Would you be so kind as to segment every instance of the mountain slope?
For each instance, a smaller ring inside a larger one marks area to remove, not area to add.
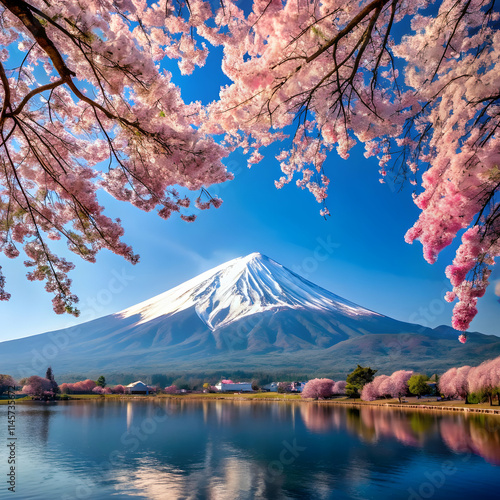
[[[308,281],[261,254],[255,253],[246,257],[235,259],[202,274],[160,295],[115,314],[67,329],[0,343],[0,373],[9,373],[19,378],[37,373],[43,373],[49,364],[60,374],[81,373],[91,376],[99,373],[124,372],[150,373],[233,369],[273,371],[279,369],[300,370],[307,373],[344,372],[361,362],[386,370],[411,367],[417,369],[438,371],[459,362],[475,364],[485,359],[500,355],[500,341],[499,337],[473,334],[466,346],[458,343],[456,332],[448,327],[440,327],[434,330],[417,325],[401,322],[361,307]]]
[[[139,314],[142,323],[164,316],[172,315],[194,306],[197,316],[212,330],[223,327],[252,314],[284,308],[293,309],[309,309],[317,311],[325,311],[338,310],[350,316],[381,316],[346,300],[310,282],[290,271],[271,259],[258,253],[253,253],[245,257],[235,259],[202,274],[160,295],[118,313],[121,317],[126,318]]]

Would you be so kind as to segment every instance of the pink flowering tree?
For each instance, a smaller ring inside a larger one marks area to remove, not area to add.
[[[379,397],[384,397],[388,398],[390,397],[392,392],[393,392],[391,376],[382,376],[384,375],[380,376],[383,377],[381,380],[377,381],[376,387],[379,395]]]
[[[62,383],[59,387],[60,393],[63,394],[69,394],[70,390],[70,384],[66,383]]]
[[[361,399],[368,401],[372,401],[378,398],[390,396],[397,399],[401,402],[401,398],[407,394],[408,390],[408,382],[413,374],[413,371],[400,370],[395,372],[390,376],[382,375],[375,377],[373,381],[364,386],[361,395]]]
[[[79,392],[86,393],[91,393],[91,392],[96,385],[95,381],[90,379],[86,379],[86,380],[78,382],[75,385],[75,390]]]
[[[468,403],[468,396],[470,391],[469,384],[469,375],[471,368],[470,366],[463,366],[457,369],[457,374],[455,380],[455,391],[457,396],[465,400],[465,403]]]
[[[457,368],[451,368],[440,377],[439,382],[439,389],[442,394],[448,397],[456,397],[464,399],[468,404],[468,397],[470,393],[477,393],[488,397],[491,406],[492,404],[494,395],[498,397],[498,403],[500,406],[500,356],[494,359],[486,361],[476,367],[464,366]]]
[[[179,390],[177,386],[176,385],[172,385],[165,388],[164,391],[167,394],[177,394]]]
[[[37,376],[32,376],[28,378],[27,383],[22,389],[22,392],[28,395],[36,398],[51,399],[55,397],[55,395],[52,389],[52,385],[50,380]]]
[[[97,386],[92,389],[92,393],[100,395],[104,395],[105,394],[105,390],[104,388],[100,386]]]
[[[60,389],[63,394],[91,394],[96,386],[95,381],[88,379],[73,383],[65,383],[61,384]]]
[[[345,390],[347,383],[346,381],[339,381],[335,382],[332,388],[332,394],[335,395],[344,395],[346,394]]]
[[[375,387],[373,382],[370,382],[364,386],[360,395],[360,398],[365,401],[372,401],[376,400],[379,396],[379,394]]]
[[[493,403],[493,396],[497,395],[500,403],[500,357],[499,357],[492,360],[486,361],[478,366],[471,368],[468,374],[469,387],[471,392],[476,392],[481,393],[488,397],[491,406]]]
[[[105,247],[135,264],[139,258],[122,239],[121,223],[104,214],[97,195],[98,188],[145,211],[157,210],[164,219],[177,212],[187,222],[195,218],[188,210],[193,197],[181,196],[174,186],[197,192],[195,204],[200,209],[219,206],[222,200],[210,198],[205,187],[232,178],[221,161],[230,151],[242,147],[251,166],[261,161],[269,144],[278,143],[282,151],[276,157],[284,175],[275,183],[279,189],[292,181],[315,196],[325,217],[329,213],[325,204],[330,177],[324,161],[333,150],[344,159],[357,142],[364,145],[366,157],[377,157],[381,183],[389,176],[417,185],[414,198],[421,215],[406,235],[406,242],[421,241],[425,260],[433,264],[442,250],[461,234],[462,241],[446,274],[454,288],[445,299],[455,301],[452,325],[464,332],[477,312],[477,300],[484,295],[495,258],[500,255],[500,169],[498,157],[499,97],[497,80],[500,51],[499,15],[489,0],[429,0],[421,3],[398,0],[362,0],[354,3],[340,0],[256,0],[244,11],[238,0],[225,0],[219,4],[198,0],[178,5],[171,1],[53,0],[0,0],[2,24],[0,62],[1,106],[0,119],[1,203],[0,248],[8,258],[16,258],[22,249],[28,257],[29,280],[44,280],[56,312],[78,314],[67,274],[74,265],[53,253],[49,240],[65,239],[70,250],[91,263],[99,250]],[[223,47],[222,70],[231,83],[220,90],[220,99],[206,106],[184,103],[169,73],[160,69],[163,59],[177,59],[182,74],[190,74],[206,60],[209,46]],[[0,299],[8,300],[4,277],[0,275]],[[219,145],[212,136],[224,137]]]
[[[441,376],[439,379],[438,386],[440,393],[446,397],[454,397],[455,395],[454,384],[454,380],[456,376],[457,369],[456,367],[452,367],[443,374]]]
[[[374,378],[372,382],[365,384],[362,391],[360,396],[362,400],[368,401],[372,401],[380,397],[388,396],[390,392],[390,377],[386,375],[379,375]]]
[[[405,370],[400,370],[393,373],[390,378],[391,382],[390,395],[395,398],[398,398],[399,402],[401,402],[401,398],[405,396],[408,392],[408,382],[412,375],[413,375],[413,371]]]
[[[122,385],[117,385],[112,388],[112,393],[117,394],[124,394],[125,392],[125,387]]]
[[[458,368],[451,368],[440,377],[439,382],[439,390],[445,397],[465,399],[465,402],[468,403],[468,396],[471,391],[470,388],[470,378],[471,366],[465,366]]]
[[[307,398],[322,399],[326,398],[331,397],[333,393],[333,389],[334,381],[330,379],[325,378],[321,379],[316,378],[311,380],[306,383],[302,392],[301,395],[302,398]]]

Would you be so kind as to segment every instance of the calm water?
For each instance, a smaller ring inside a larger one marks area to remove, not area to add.
[[[209,401],[205,402],[77,402],[52,405],[37,404],[17,406],[17,487],[15,495],[6,490],[7,454],[0,451],[0,498],[23,499],[180,499],[425,499],[500,498],[500,418],[366,408],[335,407],[318,404]],[[0,406],[0,450],[5,450],[7,437],[6,406]]]

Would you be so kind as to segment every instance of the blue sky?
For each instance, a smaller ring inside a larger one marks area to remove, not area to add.
[[[443,270],[452,260],[456,244],[443,252],[433,267],[424,261],[420,243],[409,245],[404,242],[404,234],[417,218],[419,212],[411,199],[412,185],[400,191],[379,183],[377,159],[364,159],[362,145],[352,149],[350,160],[344,161],[333,152],[324,167],[331,180],[328,203],[331,216],[325,221],[319,214],[320,207],[311,194],[291,184],[278,191],[273,182],[280,177],[279,165],[274,158],[277,148],[268,148],[264,161],[248,170],[245,158],[237,151],[225,161],[236,180],[208,189],[225,200],[221,208],[198,212],[198,220],[190,225],[175,217],[165,222],[154,213],[146,214],[103,193],[102,197],[108,216],[122,218],[126,240],[142,258],[135,267],[107,251],[100,252],[96,264],[85,263],[72,254],[65,253],[77,266],[70,274],[74,284],[74,291],[80,298],[81,317],[77,319],[67,315],[57,316],[51,309],[51,296],[44,291],[42,282],[27,282],[22,257],[12,261],[0,256],[0,263],[7,280],[7,289],[12,295],[10,302],[0,302],[0,341],[22,337],[62,328],[118,311],[165,291],[202,272],[233,258],[259,251],[321,286],[360,305],[400,320],[418,323],[433,327],[442,324],[450,325],[453,305],[445,302],[443,296],[450,287]],[[174,66],[170,67],[186,101],[197,99],[207,102],[217,97],[219,86],[227,81],[220,77],[217,61],[220,54],[216,50],[210,55],[208,65],[195,73],[195,78],[181,77]],[[500,307],[492,285],[479,303],[479,314],[470,328],[490,335],[499,333],[497,323]],[[494,270],[491,281],[500,280],[500,271]]]

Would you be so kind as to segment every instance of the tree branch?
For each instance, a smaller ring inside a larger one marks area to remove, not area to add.
[[[30,99],[34,96],[47,90],[53,89],[65,83],[63,79],[60,79],[55,82],[41,86],[33,90],[23,98],[23,99],[16,109],[12,112],[7,114],[7,117],[11,117],[15,116],[19,114]]]
[[[10,86],[5,71],[3,64],[0,61],[0,78],[2,82],[4,89],[4,100],[0,116],[0,128],[2,128],[5,121],[6,115],[6,110],[11,108],[10,96],[11,96]]]

